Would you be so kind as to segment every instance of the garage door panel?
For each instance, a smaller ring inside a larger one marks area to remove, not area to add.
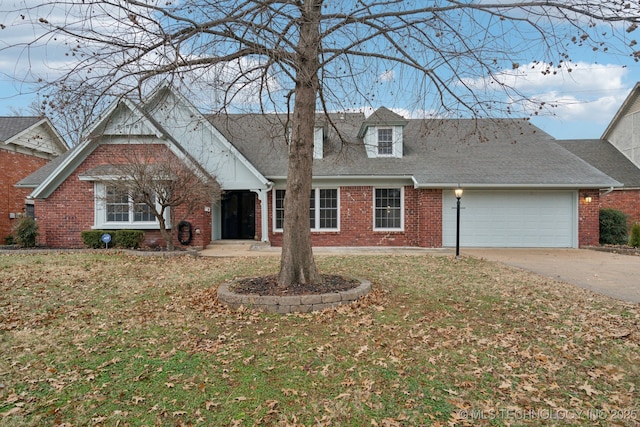
[[[472,247],[571,247],[575,245],[575,235],[577,231],[576,221],[575,192],[569,191],[531,191],[527,192],[511,191],[480,191],[466,190],[461,200],[461,229],[460,238],[461,246]],[[455,246],[456,208],[456,200],[452,191],[444,191],[443,196],[443,246]]]

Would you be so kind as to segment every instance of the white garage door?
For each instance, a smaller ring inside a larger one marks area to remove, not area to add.
[[[460,247],[577,247],[577,193],[573,191],[495,191],[465,190],[461,199]],[[456,200],[452,190],[443,190],[443,247],[454,247],[456,243]]]

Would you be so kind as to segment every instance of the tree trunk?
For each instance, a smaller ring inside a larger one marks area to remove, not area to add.
[[[297,54],[296,84],[292,124],[292,136],[289,149],[288,172],[284,204],[283,244],[280,269],[278,281],[282,285],[288,285],[317,282],[319,278],[312,251],[309,214],[310,205],[309,201],[312,180],[313,146],[316,98],[319,86],[318,74],[319,68],[318,54],[320,45],[319,20],[321,13],[322,0],[307,0],[302,7],[302,15]]]
[[[160,232],[166,243],[166,247],[167,251],[173,251],[174,249],[173,235],[172,231],[168,231],[166,228],[166,222],[164,218],[164,212],[158,217],[159,223]]]

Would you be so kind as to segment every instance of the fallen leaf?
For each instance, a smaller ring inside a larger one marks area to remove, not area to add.
[[[592,388],[590,384],[588,384],[585,380],[585,383],[581,386],[578,387],[578,389],[582,390],[586,391],[585,392],[588,396],[592,396],[592,394],[600,394],[596,389]]]

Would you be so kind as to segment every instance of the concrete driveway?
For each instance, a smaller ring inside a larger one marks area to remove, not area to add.
[[[586,249],[509,249],[477,248],[471,249],[461,248],[461,255],[468,255],[502,263],[506,265],[515,267],[568,283],[605,295],[621,300],[634,303],[640,303],[640,256],[616,254]]]

